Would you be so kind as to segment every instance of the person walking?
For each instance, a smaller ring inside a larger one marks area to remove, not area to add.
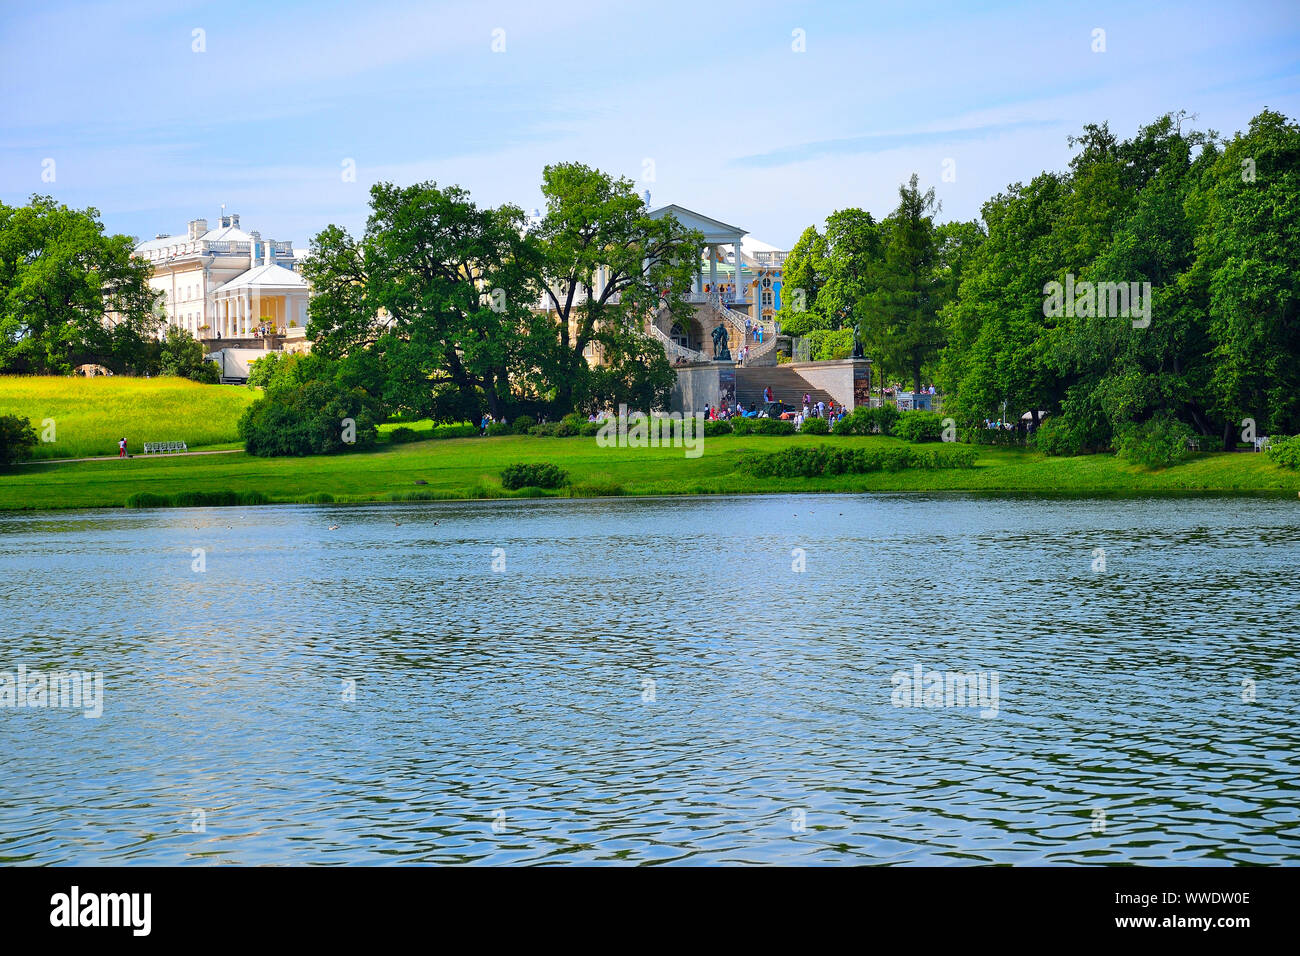
[[[124,459],[128,453],[126,451],[127,441],[124,436],[119,443],[119,459]]]

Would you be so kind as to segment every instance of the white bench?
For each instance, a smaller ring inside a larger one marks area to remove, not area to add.
[[[161,454],[185,452],[188,450],[185,442],[144,442],[144,454]]]

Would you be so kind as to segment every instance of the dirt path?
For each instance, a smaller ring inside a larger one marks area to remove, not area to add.
[[[194,456],[240,453],[244,449],[226,449],[222,450],[214,450],[145,455],[141,454],[128,456],[129,459],[161,459]],[[34,464],[87,462],[92,461],[109,461],[120,460],[118,455],[80,458],[48,459],[37,459],[18,463],[23,465]]]

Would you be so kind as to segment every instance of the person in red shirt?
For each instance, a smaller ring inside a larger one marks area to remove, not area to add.
[[[119,459],[126,458],[126,440],[123,436],[119,443]]]

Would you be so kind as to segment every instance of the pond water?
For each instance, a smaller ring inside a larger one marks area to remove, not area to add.
[[[310,506],[0,515],[0,591],[7,623],[0,635],[0,859],[13,863],[927,863],[1275,863],[1300,859],[1299,501],[1276,498],[1079,500],[1002,497],[858,495],[443,503],[356,507]],[[20,666],[28,685],[53,669],[102,674],[101,709],[31,705],[17,685]]]

